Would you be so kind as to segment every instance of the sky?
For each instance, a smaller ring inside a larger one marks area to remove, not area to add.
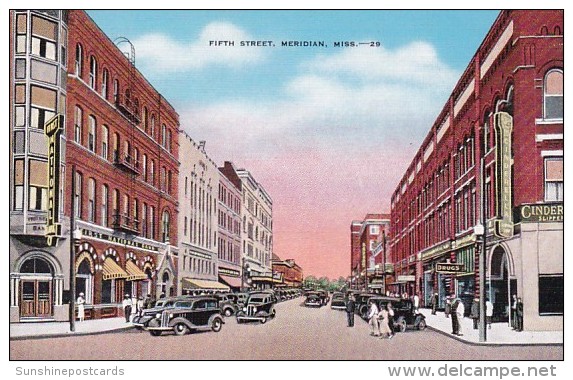
[[[334,279],[350,273],[350,225],[353,220],[362,220],[367,213],[389,213],[391,195],[462,73],[500,12],[483,10],[461,11],[340,11],[245,11],[143,11],[93,10],[88,13],[109,38],[126,37],[134,44],[136,67],[175,108],[180,116],[180,126],[196,141],[205,140],[207,154],[220,165],[227,161],[250,171],[273,199],[273,228],[274,252],[283,259],[294,258],[306,275],[325,276]],[[282,46],[283,41],[322,41],[327,46]],[[270,46],[241,46],[241,41],[269,41]],[[364,42],[356,47],[335,47],[334,42]],[[215,41],[235,41],[231,46]]]

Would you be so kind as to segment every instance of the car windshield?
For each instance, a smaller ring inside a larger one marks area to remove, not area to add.
[[[264,298],[258,297],[251,297],[250,300],[250,302],[257,303],[262,303],[264,302]]]

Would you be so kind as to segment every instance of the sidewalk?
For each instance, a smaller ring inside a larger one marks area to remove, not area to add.
[[[563,345],[563,331],[523,331],[519,332],[512,330],[510,326],[506,323],[492,323],[491,328],[486,330],[486,342],[479,342],[479,330],[473,330],[473,320],[467,317],[462,319],[462,330],[463,336],[456,336],[452,334],[452,327],[451,318],[446,318],[443,312],[438,312],[433,316],[430,309],[421,309],[422,314],[426,317],[428,328],[449,336],[454,339],[470,344],[485,345],[545,345],[550,344]]]
[[[86,320],[82,322],[76,321],[75,326],[75,331],[71,333],[69,322],[36,322],[10,323],[10,340],[47,338],[84,335],[96,334],[117,331],[124,331],[133,328],[133,324],[125,322],[125,318],[110,318],[91,320]]]

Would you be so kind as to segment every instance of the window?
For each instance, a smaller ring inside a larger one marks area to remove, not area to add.
[[[162,242],[167,242],[171,239],[169,239],[170,219],[170,216],[168,212],[169,211],[164,211],[162,217]]]
[[[564,279],[563,274],[540,274],[538,284],[539,303],[538,301],[540,315],[563,315],[564,309]]]
[[[545,77],[544,86],[544,119],[563,119],[563,110],[564,106],[563,99],[563,71],[555,69],[549,71]]]
[[[120,92],[119,83],[117,79],[116,78],[113,83],[113,99],[114,103],[116,103],[118,102],[119,90]]]
[[[142,210],[141,230],[142,236],[147,239],[148,235],[147,216],[148,211],[148,207],[146,203],[143,203]]]
[[[102,142],[102,146],[101,155],[104,159],[108,160],[108,156],[109,134],[109,130],[107,126],[106,125],[102,125],[102,138],[101,136]]]
[[[74,141],[79,144],[83,143],[82,142],[82,127],[83,111],[80,107],[76,106],[75,111],[74,132]]]
[[[104,69],[102,75],[101,92],[102,98],[103,96],[106,100],[108,96],[108,80],[109,74],[107,69]]]
[[[95,222],[96,217],[95,190],[96,185],[95,180],[96,179],[90,178],[88,181],[88,221],[91,222]]]
[[[144,130],[147,134],[148,132],[148,112],[147,107],[144,107],[143,110],[143,122]]]
[[[92,89],[96,90],[97,76],[97,62],[94,56],[90,56],[90,68],[89,81],[89,85]]]
[[[155,136],[155,115],[152,115],[151,118],[150,127],[150,131],[149,133],[152,138],[156,137]]]
[[[90,115],[89,117],[88,134],[88,149],[93,152],[95,153],[96,145],[96,120],[94,116]]]
[[[77,43],[76,47],[75,68],[75,73],[80,79],[82,75],[83,65],[83,49],[81,45]]]
[[[108,192],[109,190],[107,185],[103,185],[102,187],[101,208],[101,225],[105,227],[109,226],[108,225]]]
[[[48,174],[47,162],[44,162],[36,160],[29,160],[29,175],[28,182],[29,180],[29,210],[47,210],[48,190],[48,179],[47,172]]]
[[[162,124],[161,133],[161,146],[165,148],[166,146],[166,137],[167,139],[166,132],[166,125],[164,124]]]
[[[545,158],[545,201],[563,201],[563,157],[559,158]]]
[[[188,219],[185,215],[184,220],[184,236],[187,236],[187,223]]]
[[[32,54],[56,61],[56,44],[57,24],[42,18],[34,16],[32,16]]]
[[[147,155],[145,154],[143,155],[142,168],[143,178],[146,183],[148,179],[147,172]]]
[[[139,202],[137,198],[134,198],[133,203],[133,226],[136,228],[134,229],[139,229]]]
[[[150,223],[149,230],[149,236],[151,239],[155,239],[155,207],[153,206],[150,207],[149,222]]]
[[[150,171],[149,176],[150,182],[154,187],[155,185],[155,163],[153,159],[150,163]]]
[[[82,200],[82,174],[78,172],[76,172],[75,189],[74,194],[74,198],[75,216],[80,219],[81,219]]]
[[[116,162],[120,159],[119,154],[120,138],[118,133],[114,133],[113,146],[113,161]]]

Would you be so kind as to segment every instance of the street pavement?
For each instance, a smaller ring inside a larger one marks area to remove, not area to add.
[[[466,343],[475,344],[502,345],[532,345],[563,344],[563,331],[527,331],[517,332],[513,330],[505,323],[493,323],[490,330],[488,328],[486,342],[479,342],[478,330],[473,330],[473,321],[469,318],[463,318],[462,323],[463,336],[456,336],[452,334],[451,319],[446,317],[442,311],[433,316],[430,309],[420,309],[426,317],[427,324],[430,329],[444,334],[452,338]],[[42,338],[61,337],[124,331],[133,328],[132,323],[126,323],[124,318],[107,318],[98,320],[76,321],[75,326],[75,331],[71,333],[69,322],[37,322],[15,323],[10,324],[10,340]],[[295,300],[286,302],[297,302]]]

